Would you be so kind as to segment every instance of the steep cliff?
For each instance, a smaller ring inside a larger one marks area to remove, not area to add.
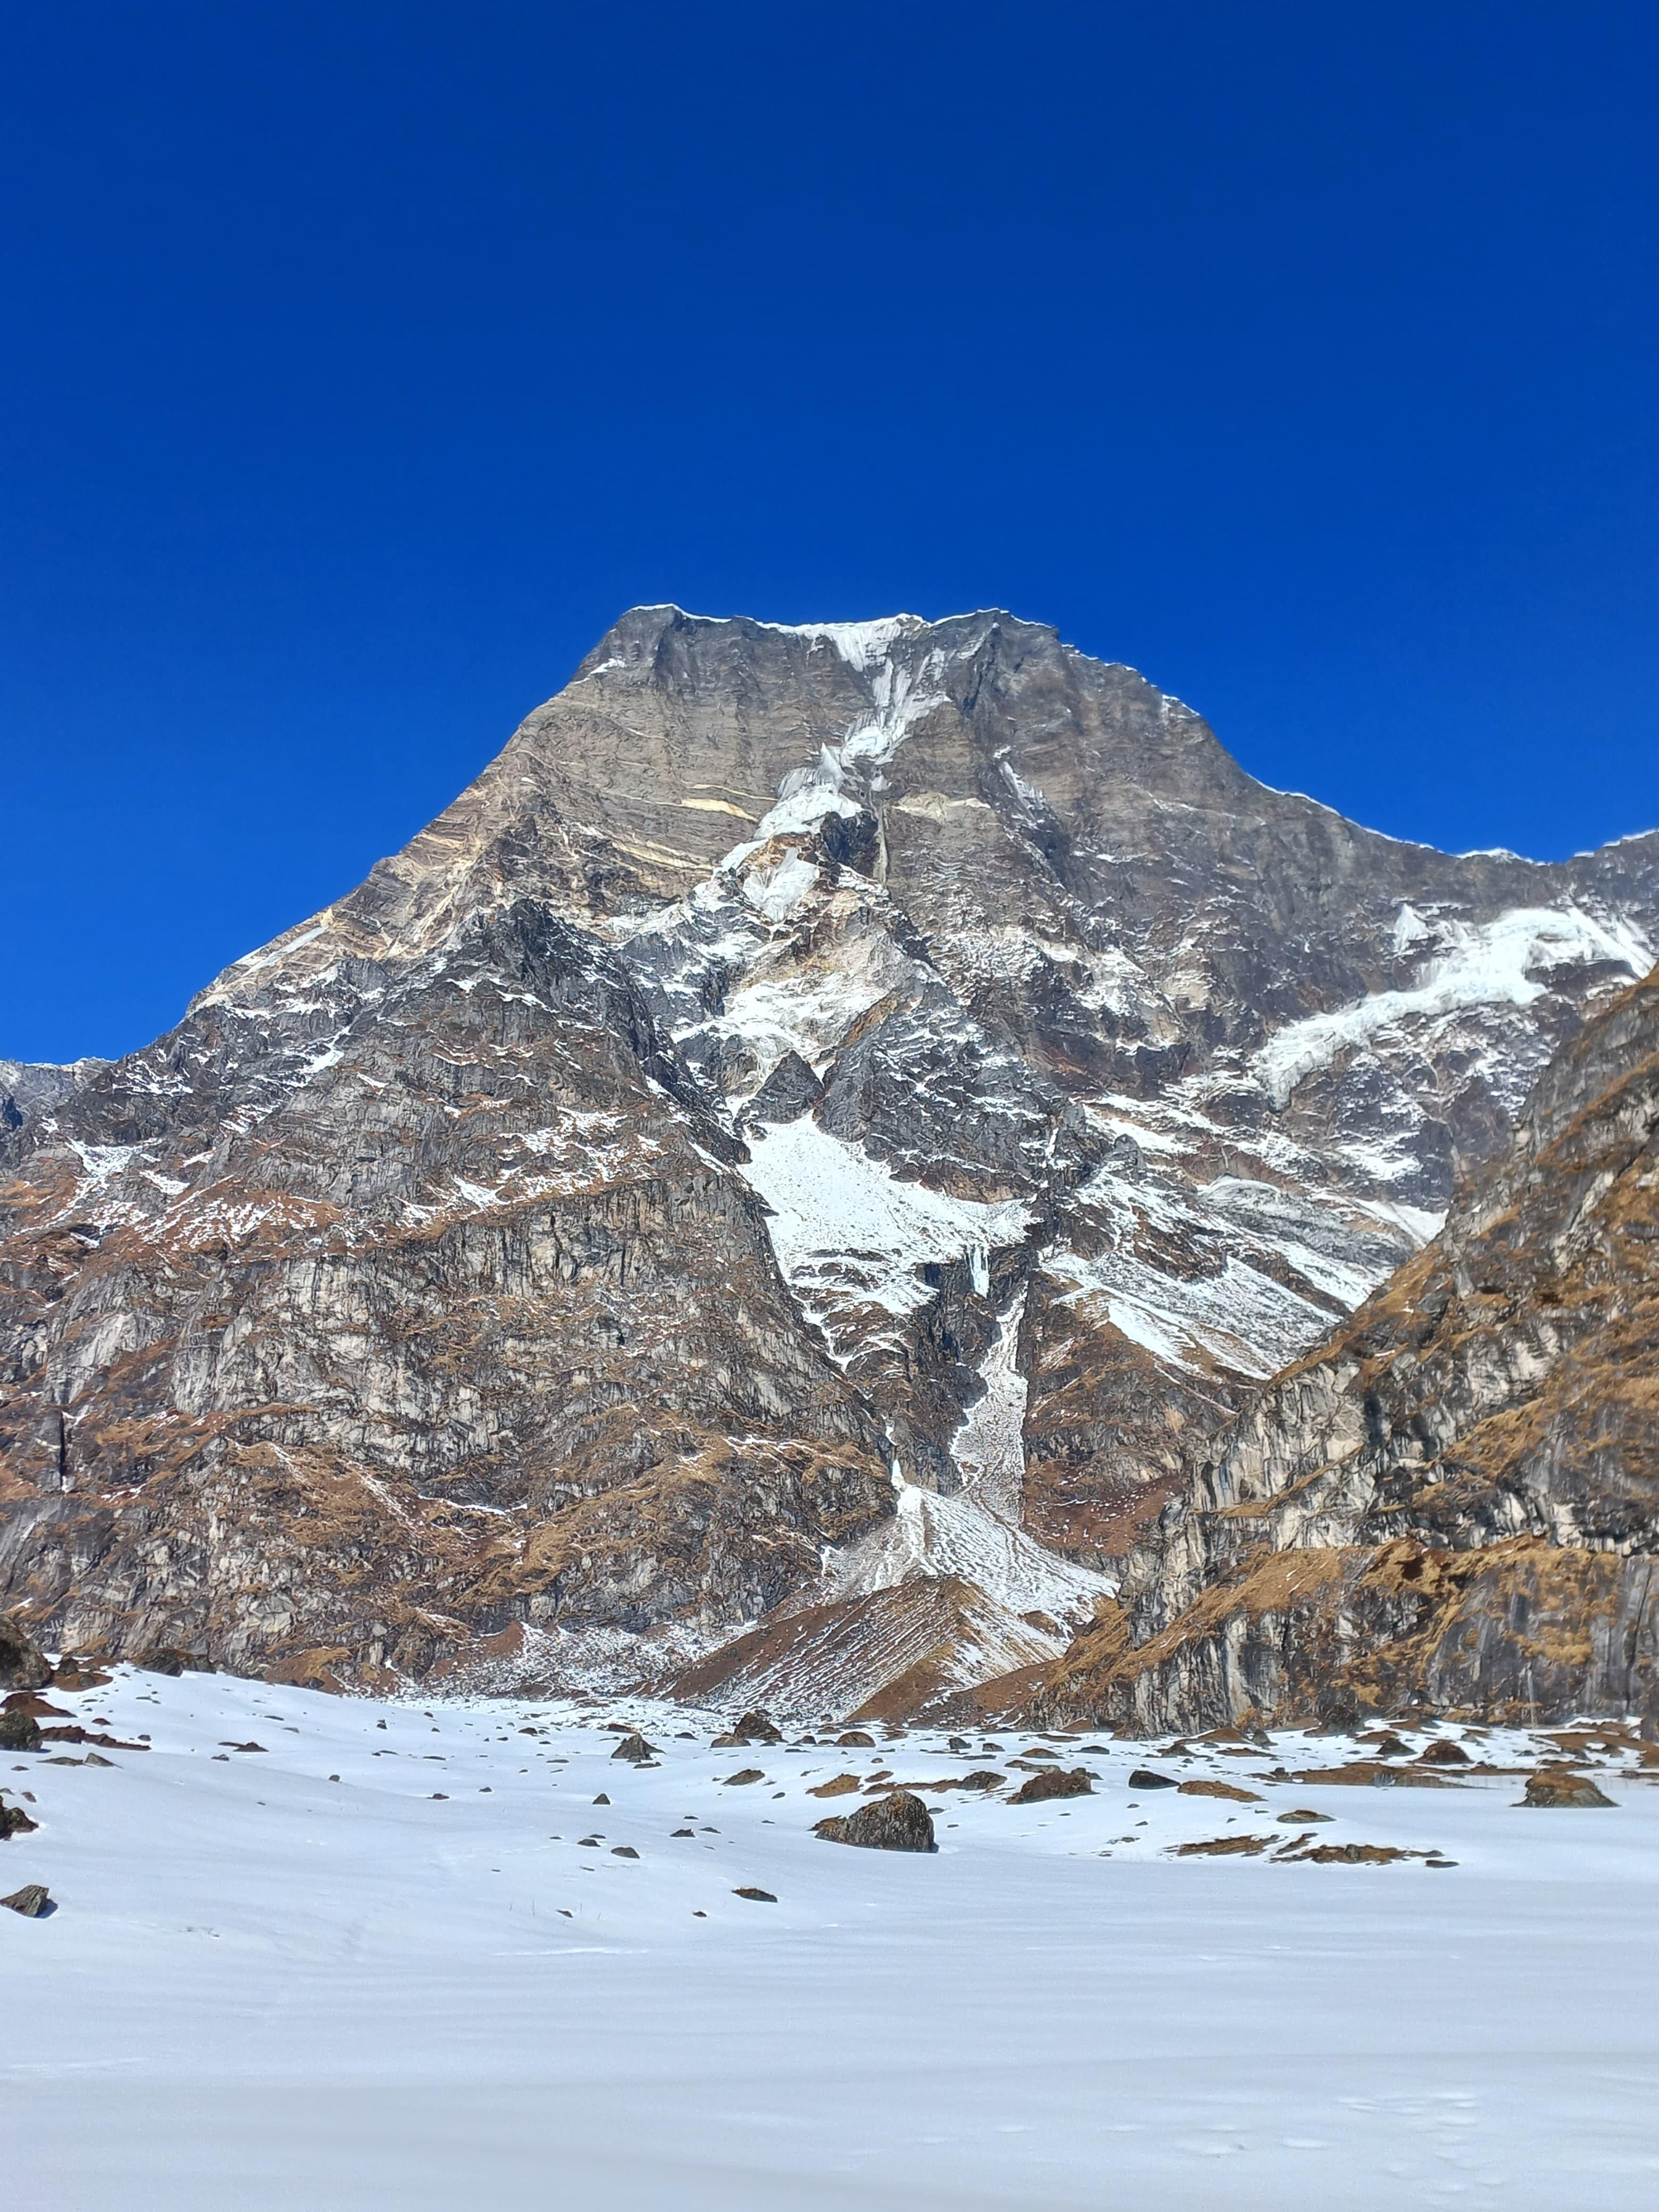
[[[158,1043],[118,1063],[0,1071],[0,1596],[43,1632],[109,1652],[177,1645],[229,1664],[353,1682],[445,1669],[588,1680],[742,1667],[808,1613],[837,1650],[836,1696],[866,1700],[921,1662],[937,1686],[1059,1656],[1201,1445],[1261,1382],[1314,1345],[1433,1233],[1457,1172],[1502,1146],[1535,1074],[1595,1006],[1647,968],[1659,929],[1659,836],[1553,866],[1397,843],[1245,776],[1198,716],[1142,680],[1003,614],[789,629],[651,607],[628,614],[456,804],[348,897],[227,970]]]
[[[1595,1018],[1540,1079],[1506,1155],[1469,1181],[1438,1237],[1314,1357],[1292,1365],[1239,1415],[1131,1565],[1121,1601],[1043,1680],[1042,1709],[1158,1728],[1195,1729],[1245,1715],[1337,1718],[1416,1703],[1486,1715],[1549,1717],[1578,1711],[1659,1713],[1659,977],[1650,977]]]

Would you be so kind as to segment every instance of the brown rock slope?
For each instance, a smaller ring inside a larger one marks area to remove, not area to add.
[[[1416,1699],[1458,1712],[1522,1717],[1580,1711],[1659,1713],[1659,973],[1620,998],[1559,1054],[1534,1090],[1507,1156],[1460,1194],[1443,1232],[1315,1356],[1290,1366],[1237,1419],[1133,1563],[1121,1602],[1046,1676],[1036,1702],[1044,1715],[1188,1729],[1250,1713],[1285,1722],[1400,1709]]]

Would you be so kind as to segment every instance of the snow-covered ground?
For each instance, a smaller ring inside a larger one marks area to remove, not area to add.
[[[1508,1775],[1437,1790],[1262,1779],[1352,1756],[1340,1740],[1279,1735],[1269,1748],[1200,1745],[1187,1757],[1093,1736],[1046,1746],[1095,1776],[1093,1796],[1033,1806],[936,1788],[937,1856],[890,1856],[818,1842],[811,1820],[858,1802],[805,1794],[837,1772],[927,1783],[991,1765],[1017,1783],[1038,1738],[1008,1733],[951,1753],[938,1736],[714,1752],[707,1725],[677,1708],[374,1705],[216,1677],[121,1673],[106,1688],[51,1700],[149,1751],[103,1749],[108,1768],[0,1753],[0,1784],[40,1825],[0,1847],[0,1889],[45,1881],[60,1909],[36,1922],[0,1911],[0,2163],[8,2201],[60,2212],[337,2212],[385,2207],[782,2208],[1170,2207],[1650,2206],[1659,2185],[1659,1784],[1625,1757],[1597,1770],[1615,1810],[1530,1812]],[[1170,1856],[1180,1841],[1300,1833],[1280,1813],[1326,1813],[1316,1838],[1440,1850],[1456,1864],[1325,1865]],[[1260,1802],[1129,1788],[1138,1765],[1255,1792]],[[600,1722],[643,1718],[662,1759],[641,1771],[614,1759]],[[1487,1765],[1532,1765],[1536,1750],[1500,1734],[1467,1744]]]

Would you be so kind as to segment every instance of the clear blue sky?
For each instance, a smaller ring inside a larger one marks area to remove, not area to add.
[[[169,1024],[216,968],[346,889],[454,795],[624,605],[647,600],[787,620],[1008,605],[1200,707],[1247,768],[1401,836],[1554,856],[1658,821],[1659,12],[1651,5],[1022,4],[561,5],[14,1],[0,14],[0,745],[7,890],[0,1054],[50,1059],[131,1048]]]

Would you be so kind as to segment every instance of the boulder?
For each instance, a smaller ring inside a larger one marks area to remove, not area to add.
[[[932,1818],[919,1797],[906,1790],[895,1790],[861,1808],[857,1813],[846,1816],[830,1816],[815,1824],[815,1833],[822,1839],[870,1849],[929,1853],[937,1850]]]
[[[1054,1799],[1073,1797],[1092,1793],[1091,1778],[1086,1771],[1079,1767],[1070,1770],[1051,1769],[1032,1775],[1009,1802],[1016,1805],[1027,1805]]]
[[[965,1789],[984,1791],[994,1790],[1001,1786],[1006,1778],[996,1770],[979,1769],[971,1771],[963,1777],[961,1786]]]
[[[744,1713],[729,1732],[714,1739],[714,1747],[720,1748],[747,1746],[755,1744],[774,1745],[782,1742],[782,1734],[763,1712],[754,1711]]]
[[[776,1895],[756,1886],[741,1886],[734,1889],[732,1893],[735,1896],[750,1901],[777,1902]]]
[[[1588,1776],[1560,1770],[1543,1769],[1533,1774],[1528,1781],[1522,1800],[1517,1802],[1527,1807],[1547,1808],[1609,1808],[1614,1804]]]
[[[34,1832],[39,1826],[21,1808],[0,1803],[0,1841],[8,1839],[13,1835]]]
[[[1134,1770],[1129,1777],[1128,1788],[1140,1790],[1174,1788],[1179,1787],[1174,1778],[1166,1777],[1151,1770],[1143,1768]]]
[[[617,1742],[611,1754],[613,1759],[623,1759],[641,1765],[655,1758],[657,1750],[638,1732],[629,1732]]]
[[[47,1890],[43,1885],[27,1884],[16,1892],[0,1899],[0,1905],[26,1917],[42,1917],[54,1909]]]
[[[31,1714],[17,1711],[0,1713],[0,1751],[40,1751],[42,1741],[39,1723]]]
[[[1466,1766],[1471,1764],[1468,1755],[1456,1742],[1449,1739],[1438,1739],[1428,1746],[1419,1755],[1419,1765],[1435,1766]]]
[[[52,1681],[52,1670],[43,1652],[14,1615],[0,1613],[0,1689],[28,1691],[43,1688]]]
[[[842,1773],[825,1783],[810,1789],[808,1794],[818,1798],[830,1798],[855,1792],[860,1788],[860,1777],[851,1773]]]

